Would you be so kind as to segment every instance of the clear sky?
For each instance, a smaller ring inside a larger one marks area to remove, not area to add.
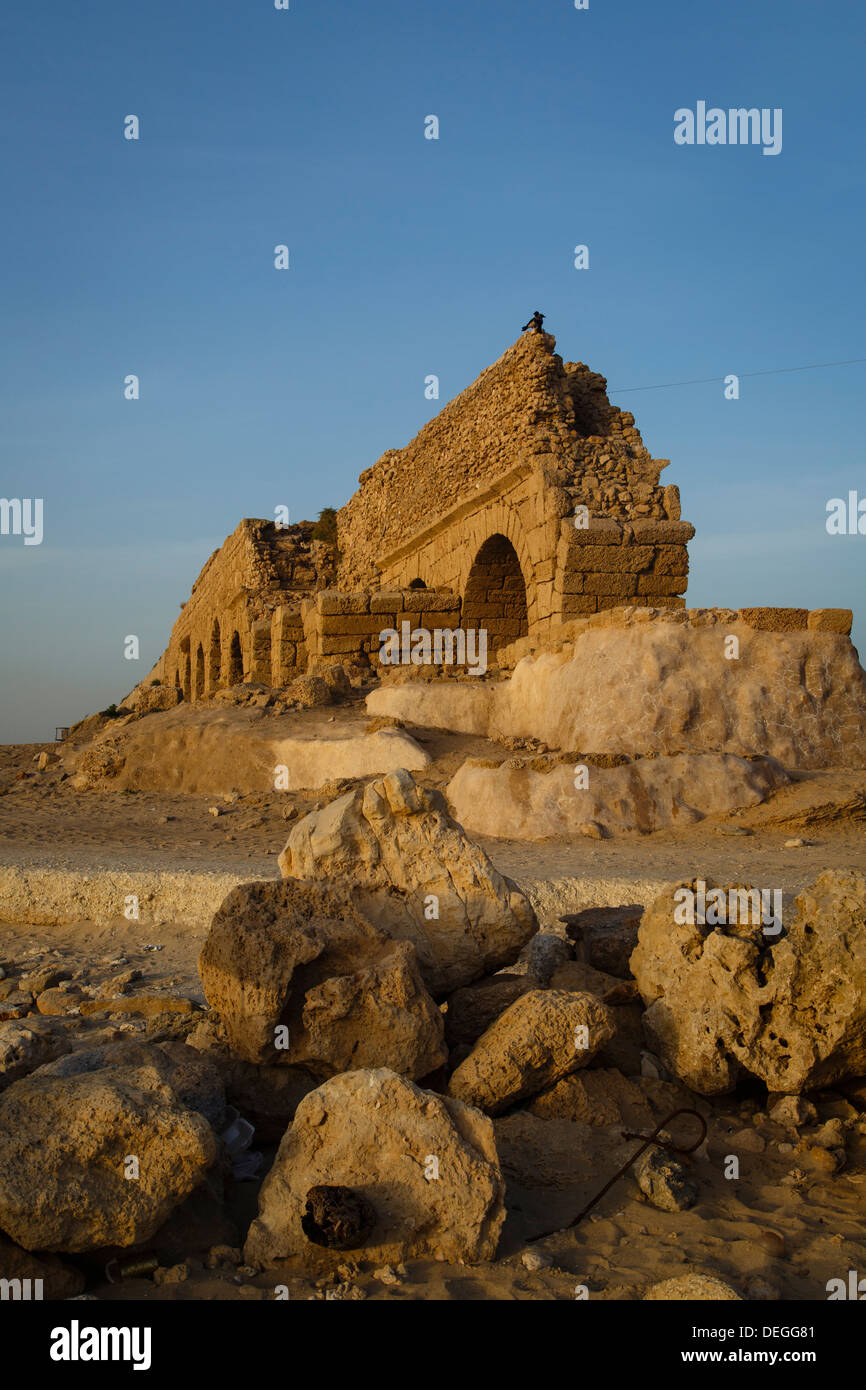
[[[86,5],[16,0],[0,16],[0,134],[3,176],[0,497],[45,499],[43,544],[0,535],[0,741],[37,740],[126,694],[156,660],[201,565],[244,516],[270,517],[284,503],[295,521],[347,500],[361,470],[410,437],[507,347],[538,306],[565,360],[582,360],[608,378],[613,402],[633,411],[650,451],[673,461],[662,479],[680,484],[684,516],[692,522],[690,605],[852,606],[861,653],[866,643],[866,536],[828,536],[826,501],[866,487],[862,415],[866,364],[752,378],[745,374],[865,356],[863,51],[866,11],[859,0],[595,1],[579,12],[571,0],[297,0],[282,12],[269,0],[90,0]],[[783,109],[783,149],[674,144],[674,111],[698,105]],[[629,388],[741,373],[740,400],[725,400],[723,382],[625,393]],[[125,635],[140,636],[141,661],[123,659]],[[274,246],[290,246],[290,270],[274,270]],[[590,269],[573,268],[574,245],[589,245]],[[140,376],[140,400],[124,400],[124,377]],[[124,117],[140,117],[140,140],[124,140]],[[441,400],[425,400],[424,378],[439,375]],[[439,116],[439,140],[424,139],[426,116]]]

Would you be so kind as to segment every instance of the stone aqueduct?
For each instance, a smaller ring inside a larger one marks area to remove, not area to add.
[[[405,449],[388,451],[359,477],[359,489],[338,514],[336,543],[316,539],[313,522],[280,527],[267,521],[244,520],[203,569],[150,678],[182,687],[185,699],[201,698],[243,680],[281,686],[317,665],[365,658],[375,665],[381,630],[408,620],[415,627],[484,627],[492,653],[525,635],[539,640],[563,622],[623,604],[683,608],[693,527],[681,520],[678,489],[659,482],[667,461],[649,456],[631,415],[609,405],[604,379],[579,363],[563,363],[549,334],[528,332],[424,427]]]

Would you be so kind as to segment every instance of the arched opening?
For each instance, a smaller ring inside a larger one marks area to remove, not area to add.
[[[227,682],[230,687],[243,682],[243,660],[239,634],[234,630],[230,641]]]
[[[202,644],[199,643],[196,656],[195,673],[194,698],[197,700],[204,697],[205,689],[205,662]]]
[[[191,658],[189,648],[183,655],[183,662],[184,666],[183,675],[183,696],[185,701],[190,701],[192,697]]]
[[[512,544],[504,535],[497,533],[487,539],[478,551],[468,577],[463,602],[462,623],[463,629],[486,628],[488,653],[528,633],[526,588],[518,556]]]
[[[424,580],[420,578],[415,578],[409,583],[408,588],[411,590],[426,590],[427,586]]]
[[[221,679],[221,642],[219,621],[215,619],[213,624],[210,644],[208,666],[208,691],[211,695],[220,687]]]

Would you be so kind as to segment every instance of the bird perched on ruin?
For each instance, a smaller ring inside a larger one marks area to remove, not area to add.
[[[524,332],[530,329],[537,332],[542,331],[542,327],[545,316],[540,311],[536,310],[528,323],[524,325],[521,331]]]

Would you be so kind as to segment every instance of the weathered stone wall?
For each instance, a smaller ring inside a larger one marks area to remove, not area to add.
[[[272,522],[245,520],[206,564],[174,628],[168,649],[152,674],[165,682],[180,684],[187,699],[202,698],[243,679],[283,686],[312,663],[377,651],[379,630],[408,620],[415,626],[485,628],[490,653],[525,636],[542,637],[560,622],[623,605],[683,608],[688,572],[687,543],[694,529],[681,520],[678,490],[659,483],[666,460],[651,458],[630,415],[609,404],[604,379],[581,363],[563,363],[549,334],[527,332],[400,450],[390,450],[360,476],[360,488],[338,515],[338,551],[312,539],[313,522],[278,529]],[[309,603],[316,592],[337,587],[339,594]],[[442,620],[430,624],[423,614],[444,614]]]
[[[205,564],[172,630],[168,648],[154,669],[154,676],[168,684],[179,684],[187,700],[210,696],[217,690],[247,679],[280,686],[306,670],[307,656],[300,602],[334,577],[333,549],[313,539],[314,522],[303,522],[281,528],[267,521],[245,519]]]
[[[302,611],[306,648],[311,665],[328,665],[344,663],[363,653],[373,668],[379,666],[380,634],[389,628],[401,634],[403,622],[409,622],[411,631],[417,628],[454,630],[460,627],[460,599],[453,591],[433,592],[427,590],[407,589],[400,591],[380,591],[372,593],[347,593],[325,589],[302,603]]]
[[[681,521],[678,488],[659,484],[667,460],[651,458],[630,415],[609,404],[604,379],[581,363],[562,363],[550,334],[525,333],[500,359],[426,425],[404,450],[390,451],[361,475],[359,490],[338,515],[341,588],[369,585],[403,586],[420,579],[430,588],[453,587],[464,600],[464,613],[477,612],[486,554],[494,543],[511,575],[518,566],[524,587],[501,603],[487,595],[482,601],[494,643],[521,635],[521,626],[538,633],[564,618],[599,611],[625,601],[682,608],[688,568],[686,545],[694,529]]]

